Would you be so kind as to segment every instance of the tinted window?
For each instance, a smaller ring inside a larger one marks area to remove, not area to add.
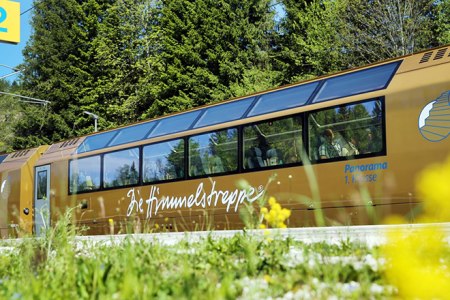
[[[343,75],[335,77],[325,80],[322,86],[313,101],[314,102],[319,102],[358,94],[377,90],[386,88],[394,73],[400,63],[398,62],[392,63]]]
[[[109,146],[119,145],[122,144],[141,140],[145,138],[148,134],[151,129],[155,126],[155,122],[147,122],[149,123],[145,123],[126,128],[120,129],[118,133],[114,138],[108,145]]]
[[[317,86],[318,82],[307,84],[289,88],[262,95],[260,97],[255,105],[249,113],[248,116],[253,116],[291,108],[303,105],[306,103]]]
[[[247,110],[254,99],[254,97],[252,98],[246,99],[234,102],[232,102],[212,107],[206,109],[200,118],[196,123],[194,127],[197,128],[210,125],[236,120],[241,118]]]
[[[150,133],[148,137],[154,137],[162,135],[174,133],[189,129],[192,125],[201,112],[202,111],[192,111],[194,112],[185,113],[159,120],[157,125],[154,130]]]
[[[5,158],[9,155],[0,155],[0,163],[3,162],[4,159],[7,159]]]
[[[308,116],[310,154],[312,160],[329,159],[343,157],[350,158],[365,154],[381,153],[384,149],[383,141],[385,140],[383,134],[383,104],[381,100],[370,101],[327,109],[312,113]]]
[[[37,175],[37,192],[36,190],[37,195],[36,195],[38,200],[43,199],[48,199],[47,190],[47,185],[48,181],[47,178],[48,178],[47,171],[39,171]]]
[[[189,176],[199,176],[233,171],[237,170],[237,163],[238,159],[237,150],[237,140],[238,134],[237,129],[230,129],[194,136],[189,139]]]
[[[244,169],[251,169],[267,167],[267,166],[282,165],[300,162],[303,150],[302,133],[302,122],[300,116],[296,116],[273,121],[263,122],[249,126],[244,127]]]
[[[83,158],[75,160],[70,161],[69,165],[70,169],[69,179],[70,181],[69,192],[72,193],[95,190],[99,189],[100,185],[100,169],[101,165],[100,162],[100,156],[95,156],[93,157]]]
[[[81,143],[77,150],[77,153],[82,153],[99,149],[106,147],[110,140],[114,137],[117,132],[117,130],[113,131],[112,131],[99,134],[87,137],[85,141],[83,141],[82,145]]]
[[[109,153],[104,155],[104,173],[103,184],[104,188],[125,186],[137,184],[139,181],[139,148],[135,148],[131,149]]]
[[[184,175],[184,140],[182,139],[155,144],[144,147],[143,152],[143,179],[144,183],[182,178]]]

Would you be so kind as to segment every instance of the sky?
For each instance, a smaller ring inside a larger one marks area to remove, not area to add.
[[[5,43],[0,42],[0,78],[14,72],[15,71],[7,67],[15,67],[23,62],[22,50],[23,50],[31,34],[31,28],[30,23],[33,11],[28,9],[33,8],[33,0],[22,0],[18,1],[14,1],[20,3],[21,18],[21,34],[20,41],[17,45]],[[14,75],[4,78],[11,82],[17,79],[18,75]],[[9,66],[5,67],[4,65]],[[25,11],[30,10],[27,12]]]

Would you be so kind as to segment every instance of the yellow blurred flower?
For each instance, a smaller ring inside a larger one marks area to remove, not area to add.
[[[288,209],[282,208],[280,204],[278,203],[274,197],[270,197],[269,199],[270,211],[269,209],[265,207],[261,208],[260,212],[264,219],[270,227],[275,228],[287,228],[286,224],[284,222],[290,217],[291,213],[292,212]]]
[[[383,251],[387,259],[386,276],[389,282],[397,287],[399,292],[399,297],[403,299],[449,299],[450,291],[450,270],[443,260],[443,256],[447,245],[443,239],[443,233],[437,228],[429,228],[420,230],[420,232],[396,231],[389,234],[388,239],[388,243],[383,247]]]
[[[386,275],[389,282],[398,288],[400,298],[405,299],[450,299],[450,262],[448,256],[449,250],[443,231],[437,226],[431,226],[423,229],[401,231],[397,230],[392,232],[388,236],[388,242],[382,249],[387,260]],[[423,199],[424,214],[419,222],[441,222],[450,221],[450,157],[441,165],[436,164],[427,168],[419,175],[416,186],[419,199]],[[405,220],[398,217],[393,217],[389,219],[389,224],[398,224],[405,223]]]
[[[418,196],[422,199],[424,199],[424,211],[426,216],[433,221],[442,222],[450,221],[450,157],[442,164],[438,164],[432,165],[423,171],[419,176],[417,182],[417,188]]]
[[[264,274],[264,280],[268,283],[272,282],[272,280],[271,276],[266,274],[265,276]]]

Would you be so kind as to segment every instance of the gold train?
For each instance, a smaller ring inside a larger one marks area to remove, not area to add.
[[[415,192],[415,177],[427,164],[444,161],[450,150],[450,45],[327,76],[127,126],[32,149],[24,150],[0,156],[0,229],[2,238],[27,233],[40,234],[55,222],[64,211],[73,207],[76,225],[87,227],[86,234],[99,234],[160,229],[170,231],[235,229],[244,227],[240,214],[251,206],[258,207],[265,196],[274,196],[282,206],[292,210],[287,226],[292,227],[343,224],[348,225],[375,224],[392,214],[405,215],[411,223],[420,212],[420,201]]]

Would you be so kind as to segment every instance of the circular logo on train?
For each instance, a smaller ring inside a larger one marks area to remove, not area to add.
[[[436,99],[427,104],[422,110],[419,117],[419,130],[424,138],[428,140],[433,142],[437,142],[447,138],[450,133],[450,90],[442,94]]]

